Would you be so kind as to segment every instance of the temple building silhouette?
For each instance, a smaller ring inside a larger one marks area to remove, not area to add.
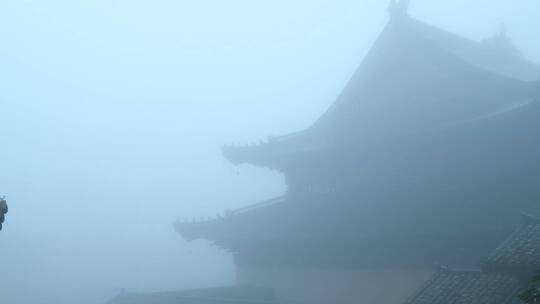
[[[504,27],[492,37],[479,41],[467,39],[412,18],[407,12],[408,1],[392,1],[389,9],[390,20],[353,76],[331,107],[306,130],[268,139],[261,144],[250,146],[225,146],[223,155],[234,164],[250,164],[277,170],[285,176],[287,190],[283,196],[231,211],[214,219],[196,222],[183,221],[176,223],[176,229],[185,240],[205,239],[234,254],[237,286],[219,290],[223,294],[252,293],[252,297],[240,299],[237,303],[344,303],[395,304],[406,303],[429,303],[411,297],[430,282],[440,282],[464,274],[455,269],[474,269],[514,231],[522,213],[540,214],[540,65],[527,60],[513,44]],[[498,281],[484,271],[465,273],[465,278],[484,280],[488,285]],[[117,302],[122,303],[191,303],[178,294],[177,302]],[[224,295],[203,298],[216,300],[231,300]],[[502,283],[518,284],[516,279],[504,277]]]

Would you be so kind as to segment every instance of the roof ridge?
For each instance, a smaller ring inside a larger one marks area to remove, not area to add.
[[[521,213],[520,225],[518,229],[520,229],[530,224],[540,224],[540,218],[532,214],[523,212],[524,213]]]
[[[479,268],[456,268],[444,266],[440,266],[438,270],[439,271],[443,272],[458,273],[476,273],[481,274],[483,273],[481,269]]]

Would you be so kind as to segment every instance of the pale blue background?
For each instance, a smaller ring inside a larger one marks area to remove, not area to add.
[[[234,275],[229,256],[209,248],[206,243],[185,244],[170,226],[175,219],[212,216],[224,209],[240,206],[281,194],[284,185],[278,173],[250,167],[235,168],[220,157],[219,146],[228,143],[246,143],[305,128],[328,107],[358,65],[387,20],[387,1],[363,0],[183,1],[91,0],[1,0],[0,9],[0,193],[8,196],[11,211],[0,237],[0,302],[9,304],[28,303],[99,303],[123,289],[145,291],[187,288],[232,283]],[[536,0],[413,0],[410,15],[477,40],[494,34],[503,20],[516,45],[530,58],[540,62],[540,2]]]

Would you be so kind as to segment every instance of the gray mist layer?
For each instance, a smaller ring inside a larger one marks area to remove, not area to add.
[[[2,303],[100,303],[124,289],[135,291],[155,291],[232,284],[234,277],[231,257],[204,243],[187,244],[171,229],[173,220],[204,217],[278,195],[285,190],[282,177],[277,173],[251,167],[236,168],[223,160],[219,149],[222,144],[255,142],[269,135],[279,135],[307,128],[335,99],[387,21],[387,1],[375,0],[353,1],[173,1],[169,0],[145,1],[109,0],[77,1],[4,0],[0,2],[0,195],[6,195],[11,208],[0,236],[0,295]],[[474,39],[491,36],[504,21],[515,44],[531,59],[540,62],[540,3],[536,0],[498,1],[479,0],[439,1],[417,0],[412,3],[411,16]]]

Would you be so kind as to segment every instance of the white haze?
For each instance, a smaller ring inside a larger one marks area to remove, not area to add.
[[[171,229],[173,220],[212,216],[227,208],[234,208],[279,195],[285,188],[279,174],[255,167],[233,167],[221,157],[219,146],[230,143],[252,143],[271,135],[278,135],[306,128],[330,105],[362,59],[387,20],[385,0],[172,1],[102,0],[1,0],[0,11],[0,195],[7,195],[10,211],[0,238],[0,302],[9,304],[28,303],[101,303],[124,289],[135,291],[154,291],[231,284],[234,278],[231,257],[202,242],[186,243]],[[450,1],[412,0],[411,16],[477,40],[494,34],[503,20],[516,45],[530,58],[540,62],[540,2],[536,0],[454,0]]]

